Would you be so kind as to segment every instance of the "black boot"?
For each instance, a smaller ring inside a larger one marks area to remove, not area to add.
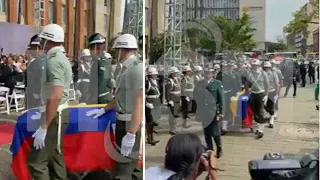
[[[264,136],[264,133],[262,132],[258,132],[257,135],[258,136],[255,138],[260,139]]]
[[[222,157],[223,154],[222,147],[220,146],[217,147],[216,157],[218,160],[221,156]]]

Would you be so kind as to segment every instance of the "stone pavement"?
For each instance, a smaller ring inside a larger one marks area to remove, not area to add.
[[[297,97],[293,98],[290,96],[280,99],[280,110],[278,113],[278,120],[276,120],[274,129],[265,128],[265,136],[259,140],[255,139],[253,133],[241,132],[231,132],[222,138],[224,156],[218,160],[218,166],[226,171],[219,173],[221,180],[246,180],[250,179],[248,171],[248,162],[253,159],[262,159],[264,154],[271,152],[279,152],[283,153],[288,157],[299,157],[315,150],[319,147],[319,119],[318,112],[315,107],[314,94],[315,85],[310,85],[305,88],[298,88]],[[168,126],[167,117],[163,117],[160,122],[160,127],[163,127],[155,135],[157,139],[162,140],[155,146],[146,145],[146,168],[154,166],[162,166],[164,159],[164,151],[167,141],[171,137],[167,132]],[[200,123],[196,122],[193,119],[192,124],[193,126],[187,131],[198,134],[204,143],[203,134]],[[186,130],[179,128],[184,133]],[[204,176],[203,176],[198,179],[204,179]]]

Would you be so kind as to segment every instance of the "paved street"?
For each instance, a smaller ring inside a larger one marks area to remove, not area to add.
[[[265,135],[262,139],[258,140],[255,139],[253,134],[244,132],[238,132],[230,133],[226,136],[223,136],[223,142],[224,156],[218,160],[218,166],[226,171],[219,173],[221,180],[250,180],[248,172],[248,161],[254,159],[261,159],[265,153],[272,152],[279,152],[283,153],[288,157],[298,157],[302,155],[313,151],[318,148],[319,134],[319,119],[318,115],[319,111],[316,111],[314,97],[314,91],[315,85],[310,85],[305,88],[298,88],[297,98],[293,98],[290,96],[280,99],[280,110],[278,114],[278,120],[276,121],[274,129],[265,128]],[[146,167],[157,166],[162,166],[164,159],[164,151],[167,141],[171,137],[167,132],[168,126],[167,117],[164,117],[159,124],[161,128],[156,135],[156,138],[162,141],[156,146],[146,146]],[[192,124],[194,126],[187,131],[198,134],[204,142],[204,139],[200,123],[193,121]],[[179,128],[182,132],[186,130]],[[198,179],[205,179],[201,177]]]

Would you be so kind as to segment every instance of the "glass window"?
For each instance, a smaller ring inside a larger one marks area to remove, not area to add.
[[[149,12],[149,8],[145,8],[145,16],[144,14],[145,20],[145,25],[148,26],[149,26],[149,21],[150,23],[149,19],[149,15],[150,17]]]
[[[54,3],[53,2],[49,2],[49,22],[50,24],[54,23]]]
[[[85,22],[84,25],[85,23],[84,27],[86,28],[88,24],[88,19],[89,21],[88,16],[87,12],[88,14],[87,10],[85,10],[84,15]]]
[[[108,32],[108,28],[109,30],[108,25],[108,15],[106,14],[104,14],[104,27],[106,32]]]
[[[87,45],[87,36],[85,34],[84,39],[84,46],[86,49]]]
[[[6,1],[8,0],[0,0],[0,12],[4,12],[5,14],[6,10]]]
[[[62,15],[63,19],[62,20],[62,24],[65,25],[67,24],[67,9],[66,5],[63,5],[62,11]]]

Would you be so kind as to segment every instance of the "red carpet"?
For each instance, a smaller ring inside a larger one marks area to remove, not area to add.
[[[13,124],[5,123],[4,124],[0,124],[0,146],[6,145],[12,142],[13,137],[14,133],[15,127]]]

